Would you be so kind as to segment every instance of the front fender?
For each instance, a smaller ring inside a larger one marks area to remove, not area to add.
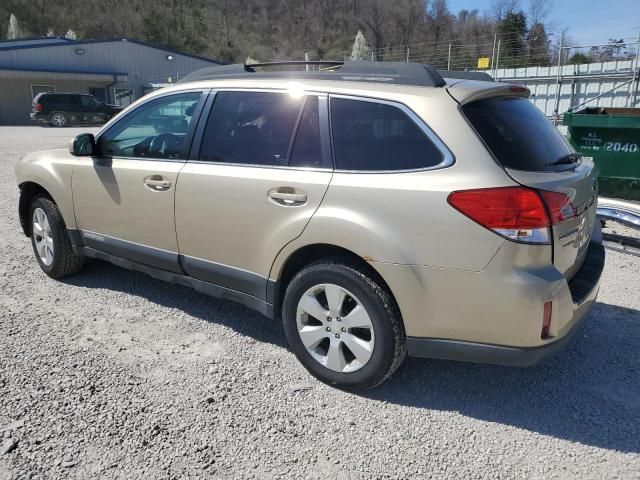
[[[15,172],[17,183],[21,188],[30,183],[38,185],[49,194],[58,207],[68,228],[76,228],[75,216],[73,207],[72,190],[72,173],[76,160],[67,150],[61,149],[29,153],[15,164]]]

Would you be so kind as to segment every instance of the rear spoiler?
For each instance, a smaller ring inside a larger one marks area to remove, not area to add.
[[[491,82],[471,80],[464,80],[448,86],[447,89],[451,96],[461,105],[486,98],[502,96],[517,97],[521,97],[528,98],[531,90],[521,85],[499,82]]]
[[[472,71],[458,71],[442,70],[438,70],[438,73],[444,78],[450,78],[454,79],[467,80],[488,81],[492,82],[495,80],[490,75],[484,72]]]

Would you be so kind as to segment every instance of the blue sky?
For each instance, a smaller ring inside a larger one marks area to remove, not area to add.
[[[570,37],[581,44],[591,44],[607,42],[609,38],[637,38],[639,30],[633,29],[640,26],[640,0],[555,0],[548,19],[559,32],[564,27],[569,27],[569,33]],[[461,9],[477,9],[481,11],[489,10],[494,0],[448,0],[449,9],[452,13],[456,13]],[[521,7],[526,13],[528,6],[528,0],[520,0]]]

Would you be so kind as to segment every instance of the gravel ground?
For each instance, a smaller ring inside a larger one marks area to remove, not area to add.
[[[62,146],[79,130],[32,127],[0,127],[0,343],[0,479],[47,478],[327,478],[348,479],[383,478],[640,478],[640,258],[609,252],[601,293],[583,331],[566,351],[539,367],[522,369],[409,359],[383,387],[358,395],[337,391],[313,380],[286,349],[281,327],[242,307],[99,262],[93,262],[79,275],[64,281],[52,281],[41,272],[19,227],[13,165],[24,152]]]

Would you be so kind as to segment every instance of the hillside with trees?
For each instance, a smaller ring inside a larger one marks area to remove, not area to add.
[[[467,10],[451,12],[446,0],[155,0],[129,0],[125,3],[108,0],[3,0],[0,4],[0,21],[5,35],[23,37],[72,35],[78,39],[94,39],[129,37],[230,62],[243,61],[249,57],[262,61],[278,59],[302,59],[307,51],[312,58],[340,59],[352,57],[356,33],[363,32],[358,39],[358,49],[377,59],[396,59],[405,57],[404,46],[418,45],[407,53],[413,61],[436,62],[447,56],[450,48],[457,63],[453,67],[472,66],[478,57],[491,55],[495,33],[501,42],[501,65],[545,65],[552,61],[554,48],[547,22],[552,0],[529,0],[525,5],[516,0],[496,0],[489,11]],[[9,29],[9,19],[14,14],[18,24]]]

